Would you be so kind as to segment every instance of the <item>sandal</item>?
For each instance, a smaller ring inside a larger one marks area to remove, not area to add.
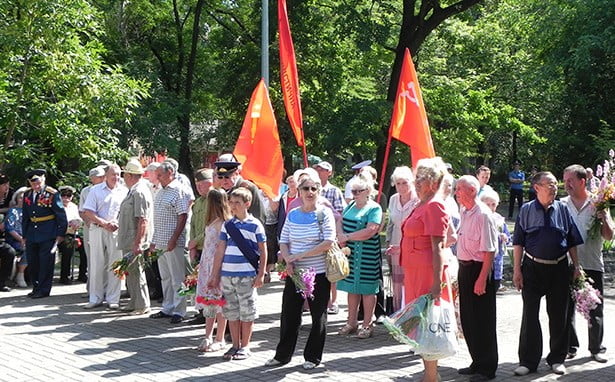
[[[244,360],[250,357],[251,356],[251,352],[246,348],[239,348],[232,357],[233,360]]]
[[[358,338],[361,339],[366,339],[372,337],[373,333],[373,326],[368,326],[370,327],[362,327],[359,331],[357,335]]]
[[[203,351],[208,352],[216,352],[221,350],[227,345],[225,344],[227,343],[223,342],[216,341],[212,343]]]
[[[225,360],[232,360],[234,356],[239,349],[234,347],[231,347],[228,351],[224,353],[223,358]]]
[[[352,326],[348,324],[346,324],[338,331],[338,335],[347,335],[355,333],[357,331],[357,327],[356,326]]]
[[[197,348],[198,351],[201,352],[206,352],[207,350],[213,342],[213,341],[210,337],[205,337]]]

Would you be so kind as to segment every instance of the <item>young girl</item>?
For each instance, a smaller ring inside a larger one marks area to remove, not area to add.
[[[226,320],[222,313],[222,306],[210,303],[214,300],[220,301],[223,296],[221,287],[209,288],[207,286],[210,277],[220,233],[221,228],[224,221],[230,219],[231,215],[227,197],[225,193],[216,189],[211,189],[207,195],[207,212],[205,218],[205,238],[199,266],[195,309],[203,309],[203,314],[206,319],[205,337],[197,349],[202,352],[212,352],[222,350],[226,345],[224,341],[224,336],[226,324]],[[213,329],[217,321],[216,341],[212,340]]]
[[[507,244],[511,236],[504,218],[503,216],[496,212],[496,210],[500,200],[499,195],[494,190],[485,190],[480,196],[480,200],[489,207],[489,208],[493,213],[493,220],[495,221],[498,233],[498,248],[496,253],[495,253],[493,265],[495,286],[496,292],[502,287],[501,283],[503,275],[503,258],[507,251]]]

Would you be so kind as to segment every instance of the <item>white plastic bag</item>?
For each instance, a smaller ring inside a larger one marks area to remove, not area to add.
[[[416,337],[416,342],[418,345],[414,350],[416,355],[420,355],[427,361],[437,360],[455,355],[458,349],[457,333],[457,327],[453,304],[441,298],[439,302],[429,301],[425,318],[419,325]]]

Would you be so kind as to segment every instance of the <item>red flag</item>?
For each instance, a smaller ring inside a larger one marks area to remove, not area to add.
[[[292,129],[294,133],[298,146],[302,147],[305,145],[302,124],[302,115],[300,99],[299,82],[293,43],[290,30],[287,12],[286,0],[278,0],[279,47],[281,84],[286,112]]]
[[[399,81],[390,128],[390,135],[411,147],[412,164],[414,168],[418,160],[424,158],[433,158],[435,154],[431,137],[427,118],[418,81],[413,63],[408,49],[406,48]]]
[[[278,195],[283,171],[283,161],[280,140],[276,121],[264,79],[260,80],[252,95],[243,125],[233,153],[242,166],[241,174],[243,178],[253,181],[269,197],[273,199]]]

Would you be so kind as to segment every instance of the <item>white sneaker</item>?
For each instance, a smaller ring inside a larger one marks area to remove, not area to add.
[[[101,302],[97,303],[95,303],[89,302],[91,303],[87,303],[84,307],[84,309],[91,309],[102,306],[102,304]]]
[[[25,282],[24,273],[17,273],[15,280],[16,283],[19,288],[27,288],[27,283]]]
[[[108,306],[109,309],[114,310],[118,310],[119,308],[119,304],[117,303],[109,303]]]
[[[317,364],[314,363],[309,361],[305,361],[302,366],[304,370],[309,370],[313,369],[317,367]]]
[[[528,367],[524,366],[519,366],[514,370],[514,374],[517,376],[524,376],[528,374],[529,374],[530,371]]]
[[[566,373],[566,369],[564,365],[564,364],[557,363],[552,365],[551,364],[551,368],[554,373],[559,375],[563,375]]]

